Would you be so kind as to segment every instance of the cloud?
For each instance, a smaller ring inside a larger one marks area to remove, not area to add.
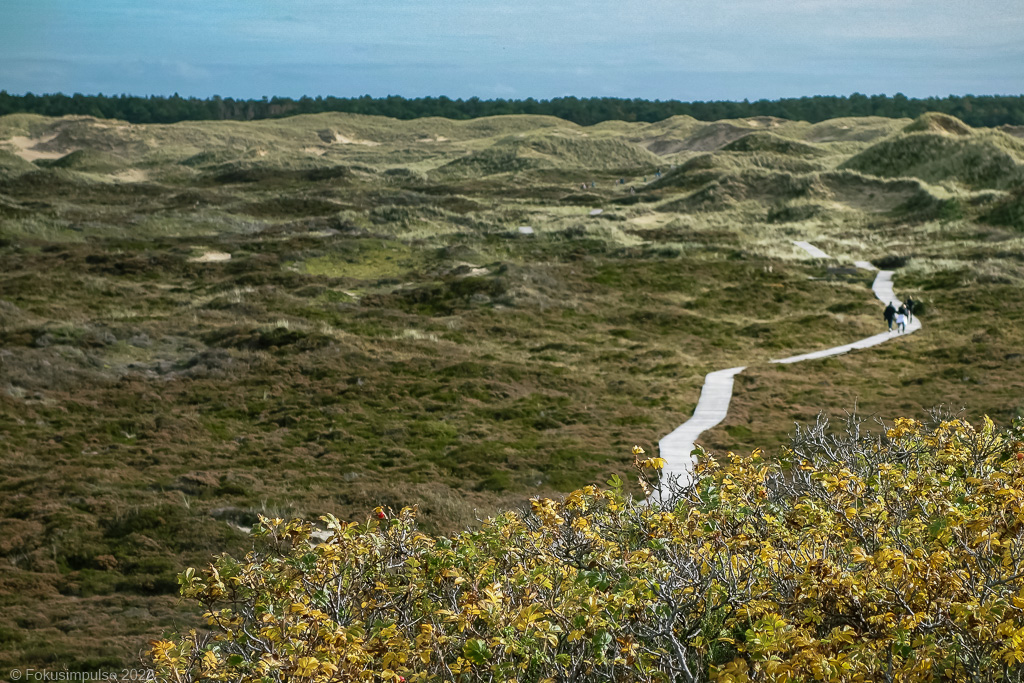
[[[1024,16],[1014,0],[813,0],[712,2],[708,0],[517,0],[393,0],[378,4],[328,0],[229,0],[138,3],[134,0],[24,0],[0,24],[0,85],[15,93],[30,90],[213,93],[240,95],[362,94],[377,93],[544,97],[565,93],[703,99],[881,91],[944,95],[966,87],[976,93],[1019,90],[1024,79]]]

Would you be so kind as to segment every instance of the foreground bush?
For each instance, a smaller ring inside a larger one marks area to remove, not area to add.
[[[151,654],[161,680],[462,681],[933,681],[1021,681],[1024,677],[1024,446],[1019,429],[998,433],[988,421],[979,429],[957,420],[929,429],[903,418],[882,439],[863,436],[855,422],[840,436],[829,435],[824,422],[797,434],[792,447],[776,460],[759,451],[717,462],[702,456],[694,483],[649,506],[632,502],[615,478],[608,490],[589,486],[559,501],[535,500],[530,513],[505,513],[453,538],[433,538],[417,531],[414,510],[382,511],[365,525],[324,518],[330,534],[324,542],[313,542],[309,523],[266,519],[256,534],[265,541],[242,562],[223,555],[207,571],[182,574],[182,593],[203,605],[211,629],[154,644]],[[662,463],[653,459],[637,462],[642,477]]]

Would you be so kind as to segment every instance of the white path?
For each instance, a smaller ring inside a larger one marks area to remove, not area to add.
[[[844,345],[822,350],[770,361],[772,363],[787,364],[837,355],[856,349],[868,348],[882,343],[896,337],[897,333],[885,332]],[[872,286],[875,296],[883,303],[893,302],[898,308],[899,302],[893,291],[892,277],[894,271],[879,271]],[[921,329],[920,319],[915,318],[912,322],[907,324],[903,334],[909,334]]]
[[[659,441],[659,455],[667,461],[662,476],[677,478],[683,486],[690,481],[694,461],[691,455],[696,439],[705,431],[717,425],[725,419],[730,404],[735,376],[744,370],[745,366],[710,372],[706,377],[697,406],[691,418]],[[841,354],[854,349],[868,348],[921,329],[920,319],[915,318],[907,327],[903,334],[885,332],[844,345],[822,350],[770,361],[772,363],[787,364]],[[882,303],[899,302],[893,291],[893,271],[878,271],[871,290]],[[830,258],[808,242],[792,242],[815,258]],[[878,270],[867,261],[856,261],[857,267],[867,270]]]
[[[817,247],[806,241],[792,241],[793,244],[807,252],[811,256],[815,258],[821,258],[828,259],[830,256]]]
[[[717,425],[726,417],[730,403],[735,375],[743,371],[745,366],[711,372],[707,375],[693,417],[659,441],[659,455],[667,461],[661,476],[678,477],[683,484],[689,480],[693,465],[691,454],[695,441],[701,433]]]

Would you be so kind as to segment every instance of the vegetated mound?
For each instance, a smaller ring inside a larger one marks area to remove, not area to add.
[[[734,141],[739,139],[751,133],[751,128],[738,126],[732,123],[724,122],[715,122],[702,127],[681,141],[679,148],[672,151],[711,151],[719,149]]]
[[[554,168],[554,163],[549,160],[522,153],[520,149],[505,147],[492,147],[456,159],[432,171],[430,175],[447,176],[471,176],[471,177],[520,172],[529,169]]]
[[[647,184],[643,190],[661,190],[676,188],[693,190],[707,183],[718,179],[725,175],[751,171],[759,173],[774,172],[796,175],[809,174],[824,170],[823,165],[812,158],[776,153],[771,151],[750,153],[723,149],[718,152],[696,156],[669,170],[661,177]]]
[[[918,180],[910,178],[882,179],[847,170],[838,170],[819,174],[819,181],[826,190],[827,198],[853,209],[873,213],[890,212],[923,195],[932,196]]]
[[[293,196],[283,195],[247,204],[241,209],[243,213],[257,217],[270,218],[310,216],[326,216],[338,213],[343,207],[339,204],[326,199],[315,197]]]
[[[984,221],[994,224],[1008,226],[1024,230],[1024,185],[1017,188],[1007,197],[996,204],[984,217]]]
[[[9,176],[27,172],[37,170],[36,166],[30,162],[23,159],[15,153],[0,148],[0,176]]]
[[[716,179],[733,168],[726,158],[721,155],[703,154],[690,159],[670,170],[661,177],[648,184],[644,189],[653,190],[672,188],[687,188],[692,189]]]
[[[725,210],[746,201],[777,202],[781,200],[827,196],[827,190],[820,182],[817,174],[794,174],[761,170],[744,170],[737,172],[724,173],[683,198],[660,205],[658,209],[662,211]]]
[[[650,124],[639,131],[640,137],[633,139],[650,151],[661,156],[685,152],[706,152],[718,150],[752,133],[773,130],[789,130],[804,125],[772,117],[754,117],[732,121],[702,122],[687,116],[677,116],[664,121]],[[623,135],[630,134],[624,130]]]
[[[244,160],[218,164],[205,169],[205,177],[213,183],[228,184],[265,183],[278,183],[298,181],[337,181],[350,179],[353,174],[352,168],[344,165],[331,165],[300,159],[285,160],[275,159],[271,160]]]
[[[964,136],[972,134],[972,128],[955,117],[940,113],[930,112],[920,116],[902,130],[907,133],[925,131],[943,133],[960,136]]]
[[[434,170],[435,175],[472,175],[477,176],[516,172],[531,169],[575,169],[610,170],[648,168],[659,166],[661,159],[642,148],[623,140],[559,135],[544,135],[533,137],[505,137],[490,147],[454,160]]]
[[[6,178],[0,175],[0,189],[5,189],[14,193],[43,194],[49,196],[58,191],[77,190],[100,182],[80,172],[66,169],[37,168],[33,165],[33,170]]]
[[[686,151],[685,141],[695,130],[708,125],[690,116],[682,115],[677,115],[661,121],[652,123],[646,126],[640,131],[638,136],[629,138],[635,142],[656,155],[666,155]],[[612,130],[616,135],[629,134],[632,125],[624,122],[602,122],[592,127],[593,131]]]
[[[1019,520],[1024,513],[1024,427],[998,432],[988,419],[979,429],[955,419],[928,429],[906,418],[876,437],[853,418],[843,434],[829,433],[826,422],[798,431],[791,446],[776,457],[763,453],[698,458],[692,483],[640,505],[625,494],[618,476],[604,489],[590,485],[559,500],[534,499],[530,511],[504,513],[454,537],[434,537],[417,529],[415,509],[378,509],[364,525],[322,516],[326,529],[314,540],[309,522],[260,519],[257,549],[241,560],[222,554],[206,570],[189,569],[180,576],[181,592],[208,613],[212,637],[194,630],[154,643],[151,652],[158,680],[201,681],[214,670],[226,679],[248,681],[315,676],[361,681],[365,671],[389,671],[388,680],[535,681],[820,680],[823,662],[841,664],[844,679],[869,681],[1006,680],[1007,662],[1021,659],[1020,642],[1006,635],[1024,630],[1019,565],[1024,549]],[[666,461],[635,451],[637,471],[646,491]]]
[[[556,160],[556,166],[563,167],[602,170],[631,169],[657,166],[662,163],[659,158],[643,148],[623,140],[574,136],[547,135],[527,141],[527,146],[536,153]]]
[[[180,164],[188,167],[203,168],[209,170],[228,164],[238,163],[242,160],[251,157],[245,152],[239,153],[238,150],[227,148],[222,148],[218,149],[210,149],[204,150],[181,160]],[[255,154],[250,156],[254,158]]]
[[[111,154],[91,149],[80,149],[54,160],[39,160],[36,165],[43,167],[61,168],[84,172],[101,173],[107,174],[125,170],[127,162],[123,159]]]
[[[1015,125],[1005,124],[995,129],[1008,135],[1019,138],[1024,138],[1024,125]]]
[[[992,131],[961,136],[925,131],[906,134],[878,143],[846,161],[841,167],[883,177],[916,177],[929,182],[953,180],[973,189],[989,188],[1002,189],[1013,185],[1024,179],[1024,143],[999,132]]]
[[[937,201],[916,178],[883,179],[847,170],[831,171],[793,172],[756,168],[730,168],[723,166],[717,155],[705,155],[691,160],[664,178],[667,185],[693,190],[688,196],[658,206],[661,211],[723,210],[747,201],[759,201],[774,207],[770,213],[772,222],[804,220],[827,210],[826,205],[842,204],[850,209],[872,213],[883,213],[905,208],[910,202],[919,209]],[[788,203],[797,200],[799,207]],[[806,200],[814,200],[812,206]]]
[[[769,223],[787,223],[804,221],[828,214],[829,206],[819,202],[795,200],[797,201],[781,201],[774,204],[768,209],[765,220]]]
[[[88,116],[66,116],[59,119],[53,119],[49,138],[36,145],[36,149],[54,152],[69,152],[80,149],[107,153],[122,157],[129,158],[147,151],[155,144],[150,136],[166,126],[155,125],[149,126],[138,126],[121,121],[100,119]]]
[[[872,142],[889,136],[899,131],[905,124],[906,119],[894,119],[882,117],[844,117],[831,119],[814,124],[802,135],[803,139],[809,142],[820,143],[844,142],[863,143]]]
[[[748,134],[722,147],[722,151],[737,152],[768,152],[781,155],[807,157],[821,156],[826,152],[812,144],[784,138],[766,131],[756,131]]]

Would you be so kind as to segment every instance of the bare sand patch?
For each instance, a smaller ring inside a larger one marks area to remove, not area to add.
[[[132,183],[143,182],[149,179],[149,176],[147,172],[139,169],[130,169],[112,175],[112,177],[115,181]]]
[[[192,262],[219,262],[231,260],[231,254],[223,252],[211,251],[206,251],[201,255],[188,259]]]
[[[381,143],[373,141],[356,139],[350,138],[339,133],[335,133],[335,142],[341,144],[349,144],[369,146],[377,146]]]
[[[76,149],[70,149],[62,151],[49,151],[36,149],[36,147],[53,141],[57,137],[56,133],[46,136],[41,137],[13,136],[6,141],[6,144],[12,147],[15,154],[27,161],[32,162],[41,159],[58,159],[75,150]]]
[[[325,155],[327,150],[323,148],[315,147],[306,147],[301,150],[305,153],[320,156]]]
[[[660,215],[652,213],[634,217],[628,220],[630,223],[640,226],[648,226],[664,224],[670,221],[673,217],[669,215]]]

